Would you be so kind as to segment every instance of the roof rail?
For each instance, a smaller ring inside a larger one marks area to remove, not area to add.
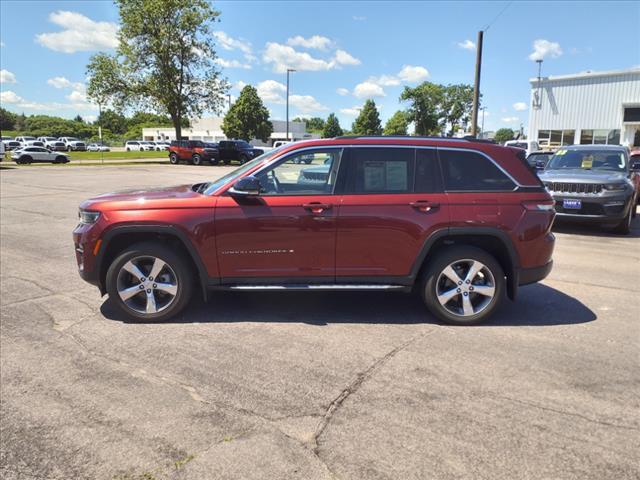
[[[349,135],[336,137],[334,139],[416,139],[420,140],[420,139],[444,141],[463,141],[487,143],[496,143],[492,140],[486,139],[479,139],[471,136],[467,136],[460,138],[437,136],[422,136],[400,135]]]

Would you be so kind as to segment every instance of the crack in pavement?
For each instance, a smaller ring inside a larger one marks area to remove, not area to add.
[[[394,348],[386,354],[375,361],[367,368],[363,371],[358,373],[353,381],[345,388],[340,393],[329,405],[316,429],[311,441],[313,451],[318,457],[319,453],[319,446],[318,441],[331,421],[333,417],[348,398],[359,390],[361,386],[365,381],[373,376],[373,374],[400,352],[415,342],[438,331],[434,329],[415,336]]]
[[[603,421],[591,418],[578,413],[557,409],[522,400],[500,395],[492,395],[494,398],[501,399],[538,409],[559,414],[561,415],[579,418],[588,422],[610,427],[624,429],[628,430],[639,431],[640,429],[636,427]]]

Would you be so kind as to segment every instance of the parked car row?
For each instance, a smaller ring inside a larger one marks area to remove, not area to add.
[[[40,137],[26,136],[18,136],[14,138],[8,137],[2,137],[2,142],[4,146],[5,150],[9,151],[30,146],[46,148],[53,151],[85,151],[87,150],[85,142],[74,137],[48,137],[44,136]]]
[[[126,141],[125,146],[126,151],[164,151],[169,150],[170,143],[165,141],[150,141],[135,140],[131,141]]]
[[[235,140],[221,141],[218,143],[208,143],[198,140],[181,140],[179,141],[172,141],[169,150],[169,159],[172,164],[177,164],[183,161],[196,165],[201,165],[205,161],[215,165],[222,161],[225,165],[235,160],[243,164],[263,154],[264,150],[255,148],[247,142],[242,140]]]

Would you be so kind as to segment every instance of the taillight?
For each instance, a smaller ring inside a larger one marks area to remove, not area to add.
[[[531,211],[554,211],[554,204],[553,200],[542,200],[540,201],[522,201],[522,205],[526,210]]]

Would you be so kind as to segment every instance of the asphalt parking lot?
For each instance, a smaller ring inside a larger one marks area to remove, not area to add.
[[[94,287],[84,283],[77,274],[71,237],[80,200],[95,194],[132,187],[193,182],[223,175],[229,167],[144,165],[95,167],[22,167],[1,170],[0,338],[1,410],[0,437],[0,476],[4,479],[465,479],[636,479],[640,477],[640,218],[635,218],[632,236],[619,237],[593,228],[558,228],[554,271],[542,284],[522,288],[517,303],[507,302],[491,324],[467,328],[442,326],[426,313],[418,298],[396,293],[218,293],[206,305],[196,300],[181,320],[160,324],[122,322]]]

